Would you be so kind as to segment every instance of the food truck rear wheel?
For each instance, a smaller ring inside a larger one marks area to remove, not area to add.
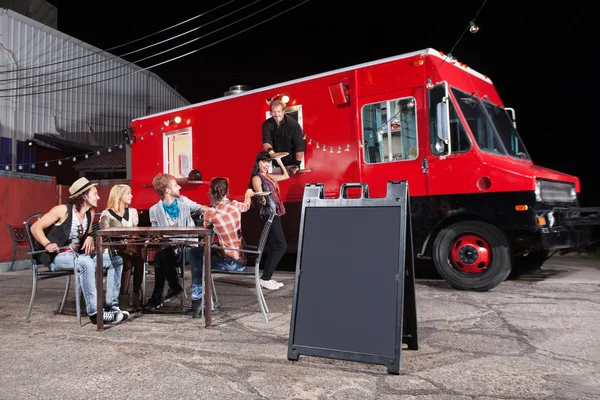
[[[511,258],[509,244],[504,234],[496,227],[488,223],[480,221],[463,221],[451,225],[441,230],[438,234],[433,244],[433,260],[438,273],[453,287],[460,290],[485,291],[492,289],[504,281],[509,275],[511,271]]]

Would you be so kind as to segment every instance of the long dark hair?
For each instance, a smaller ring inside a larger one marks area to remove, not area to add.
[[[268,152],[263,151],[259,153],[258,152],[253,168],[248,188],[253,189],[252,180],[252,178],[258,174],[260,170],[260,167],[259,162],[262,161],[272,161],[272,159]]]

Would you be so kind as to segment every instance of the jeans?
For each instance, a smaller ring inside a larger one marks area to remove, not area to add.
[[[203,294],[203,288],[202,284],[204,264],[204,247],[195,247],[190,250],[191,262],[191,268],[192,282],[191,286],[192,292],[192,300],[197,300],[202,298]],[[225,271],[243,271],[247,265],[239,261],[227,256],[223,257],[211,251],[211,269],[217,269]]]
[[[75,256],[75,264],[79,273],[81,290],[82,290],[86,304],[86,308],[88,316],[96,315],[97,311],[96,265],[96,256],[91,257],[85,254],[81,254],[69,252],[62,252],[57,255],[50,267],[52,271],[65,270],[72,270]],[[106,282],[105,306],[109,307],[114,305],[118,306],[119,302],[118,298],[120,290],[123,261],[121,257],[117,255],[110,255],[105,253],[103,256],[103,263],[104,271],[107,275]]]
[[[154,258],[155,280],[155,285],[153,290],[152,297],[159,299],[162,299],[165,285],[165,281],[168,281],[169,287],[174,289],[180,286],[179,279],[177,275],[177,266],[181,264],[181,248],[178,246],[167,245],[162,247],[160,251],[157,252]]]
[[[269,242],[269,250],[266,256],[265,263],[261,279],[266,281],[271,280],[273,274],[278,264],[287,250],[287,245],[285,236],[282,225],[280,216],[275,216],[272,223],[268,236]]]

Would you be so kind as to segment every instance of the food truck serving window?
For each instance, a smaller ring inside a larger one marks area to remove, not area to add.
[[[165,173],[169,173],[177,178],[182,178],[186,177],[192,168],[192,157],[191,128],[165,133],[163,142]]]
[[[365,163],[377,163],[410,160],[416,159],[418,154],[416,108],[416,101],[414,97],[404,98],[384,101],[363,106],[362,111],[362,118],[364,151]]]

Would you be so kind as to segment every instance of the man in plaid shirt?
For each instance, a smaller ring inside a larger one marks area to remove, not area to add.
[[[244,202],[232,201],[227,198],[229,190],[227,178],[212,178],[209,193],[212,206],[204,214],[204,226],[208,228],[212,227],[218,238],[221,247],[242,249],[241,220],[241,213],[248,211],[251,204],[251,199],[254,193],[252,189],[248,189],[245,194]],[[192,311],[194,319],[199,313],[203,294],[202,281],[204,258],[203,248],[192,249],[191,255],[196,260],[192,264]],[[211,252],[211,268],[232,271],[243,271],[246,266],[246,258],[245,253],[228,250],[221,254]]]

